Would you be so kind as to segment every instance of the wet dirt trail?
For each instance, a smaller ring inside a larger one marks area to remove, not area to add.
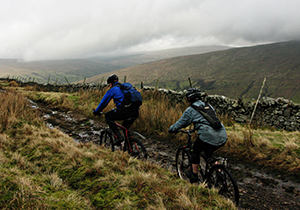
[[[242,163],[234,163],[232,160],[230,170],[237,181],[240,193],[240,202],[239,209],[255,209],[259,210],[266,209],[273,209],[300,210],[300,184],[293,181],[293,179],[283,174],[271,174],[263,169]],[[99,138],[99,131],[107,125],[96,120],[90,119],[82,115],[70,111],[66,112],[53,108],[40,105],[38,109],[40,110],[43,116],[44,120],[48,127],[53,128],[57,128],[70,136],[77,142],[89,142]],[[149,154],[150,160],[173,172],[175,171],[175,155],[178,145],[173,145],[163,140],[147,138],[142,140]]]

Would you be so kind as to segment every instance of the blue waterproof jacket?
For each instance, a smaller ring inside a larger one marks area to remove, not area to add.
[[[221,128],[217,130],[213,129],[209,124],[209,123],[198,111],[191,107],[188,107],[184,112],[182,116],[176,123],[171,126],[169,130],[172,131],[177,131],[182,128],[184,128],[188,126],[192,123],[193,123],[198,132],[196,133],[200,136],[199,137],[201,140],[214,146],[219,146],[223,144],[227,141],[227,134],[224,126],[222,123],[222,128]],[[205,103],[200,100],[197,101],[193,103],[193,104],[197,106],[205,106]]]
[[[115,82],[117,83],[114,83],[112,88],[108,90],[102,99],[95,111],[97,113],[102,112],[103,109],[107,106],[111,99],[113,99],[115,104],[116,104],[117,109],[120,109],[121,103],[124,99],[124,95],[119,86],[115,86],[120,82]]]

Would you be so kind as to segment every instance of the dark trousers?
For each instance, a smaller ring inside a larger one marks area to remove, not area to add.
[[[194,164],[198,164],[200,163],[200,159],[199,154],[203,151],[206,156],[207,157],[211,157],[214,152],[215,151],[225,145],[226,142],[223,144],[219,146],[215,146],[208,143],[202,141],[201,139],[197,138],[198,139],[194,142],[192,156],[192,163]]]
[[[108,112],[105,116],[106,121],[110,128],[120,141],[120,139],[121,135],[115,123],[116,120],[124,120],[122,124],[122,126],[126,127],[128,129],[132,126],[133,122],[138,118],[139,114],[139,109],[118,109],[116,110],[112,110]]]

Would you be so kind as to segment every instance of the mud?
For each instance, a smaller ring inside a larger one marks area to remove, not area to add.
[[[230,170],[237,181],[240,193],[240,202],[239,209],[255,209],[259,210],[266,209],[286,209],[293,210],[300,209],[300,184],[287,175],[285,174],[271,173],[260,167],[239,162],[232,161],[230,165]],[[99,131],[107,125],[96,120],[90,119],[77,113],[64,111],[49,107],[39,107],[46,123],[50,128],[56,127],[73,138],[77,142],[89,142],[99,139]],[[162,140],[149,138],[145,138],[143,142],[149,154],[150,160],[158,164],[162,167],[175,172],[175,153],[179,145],[174,145]]]

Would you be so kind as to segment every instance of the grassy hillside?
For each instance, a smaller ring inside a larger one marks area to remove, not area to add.
[[[159,79],[158,86],[177,90],[181,90],[189,87],[188,77],[190,77],[194,86],[198,86],[204,91],[210,94],[218,94],[227,96],[233,98],[241,98],[249,100],[257,98],[260,89],[264,78],[267,78],[266,85],[264,89],[263,96],[274,97],[283,97],[299,103],[300,99],[300,41],[291,41],[289,42],[271,44],[249,47],[237,48],[202,54],[177,57],[130,67],[96,76],[87,80],[89,82],[97,82],[103,77],[105,78],[112,73],[117,73],[122,79],[125,75],[128,81],[138,85],[142,82],[146,85],[150,85],[154,86]]]
[[[134,54],[130,54],[119,56],[113,56],[97,57],[86,59],[60,60],[41,61],[29,62],[21,62],[16,59],[0,59],[0,77],[13,76],[29,79],[30,77],[32,82],[35,77],[35,81],[43,83],[47,82],[50,76],[50,82],[67,83],[65,76],[69,82],[73,82],[77,81],[107,72],[108,72],[152,61],[155,61],[176,56],[196,54],[220,50],[227,49],[229,47],[221,46],[207,46],[205,47],[193,47],[149,52],[142,52]]]

